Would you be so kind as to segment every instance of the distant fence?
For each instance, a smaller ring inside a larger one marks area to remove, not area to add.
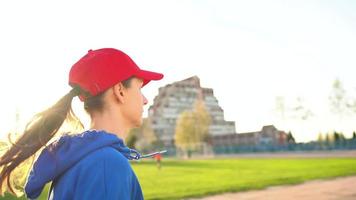
[[[243,146],[239,145],[223,146],[214,146],[212,151],[216,154],[235,154],[242,153],[265,152],[272,152],[295,151],[311,151],[334,150],[351,150],[356,149],[356,139],[352,140],[344,140],[336,142],[319,142],[301,143],[282,145],[269,145],[263,144],[265,145],[247,146],[248,145]]]
[[[213,154],[217,155],[222,154],[232,154],[247,153],[270,152],[282,152],[305,151],[312,151],[335,150],[356,150],[356,139],[350,139],[348,140],[342,140],[335,142],[317,142],[301,143],[281,145],[273,145],[263,144],[254,146],[248,145],[235,145],[215,146],[209,147],[210,149],[209,154]],[[165,155],[170,157],[173,156],[177,156],[179,153],[175,147],[164,148],[169,151]],[[203,155],[205,151],[199,150],[201,151],[193,151],[192,154],[195,155]]]

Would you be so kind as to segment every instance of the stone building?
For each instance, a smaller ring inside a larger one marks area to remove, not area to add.
[[[222,135],[228,133],[236,133],[235,122],[231,121],[224,121],[224,110],[219,106],[218,101],[214,95],[212,88],[201,88],[200,81],[196,75],[187,79],[169,84],[163,87],[159,88],[159,94],[154,98],[153,105],[149,107],[148,116],[152,124],[152,128],[159,139],[163,142],[165,146],[174,146],[174,138],[176,122],[180,113],[186,110],[192,110],[194,104],[197,99],[203,100],[207,109],[211,116],[211,124],[209,128],[209,134],[213,136],[218,135]]]
[[[277,129],[272,125],[267,125],[269,126],[263,126],[262,130],[257,132],[237,133],[229,133],[221,135],[216,135],[211,138],[211,142],[213,146],[251,146],[266,145],[270,145],[274,146],[283,145],[287,144],[287,134],[283,131],[281,131]]]

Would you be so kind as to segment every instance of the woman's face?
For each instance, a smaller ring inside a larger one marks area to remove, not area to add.
[[[138,78],[133,78],[130,83],[129,87],[125,88],[125,101],[122,108],[123,114],[125,118],[132,128],[133,127],[137,127],[141,126],[142,122],[143,106],[147,104],[148,102],[145,96],[142,94],[141,89],[143,84],[143,80]]]

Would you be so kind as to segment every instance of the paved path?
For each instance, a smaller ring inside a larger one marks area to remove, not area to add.
[[[338,178],[330,180],[319,180],[311,181],[301,184],[297,185],[285,186],[280,186],[270,187],[264,190],[259,190],[236,193],[230,193],[219,195],[217,195],[199,199],[200,200],[356,200],[356,176]]]

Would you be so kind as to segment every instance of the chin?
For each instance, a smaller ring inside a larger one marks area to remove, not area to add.
[[[134,123],[134,128],[137,128],[142,126],[143,122],[142,118],[141,120]]]

